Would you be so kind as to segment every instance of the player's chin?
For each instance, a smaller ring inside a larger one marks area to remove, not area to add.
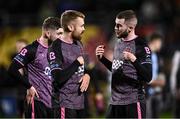
[[[77,37],[76,40],[81,41],[82,37]]]
[[[120,33],[119,32],[115,32],[116,36],[116,37],[120,37]]]
[[[77,38],[80,40],[82,39],[82,34]]]
[[[121,35],[117,34],[116,35],[117,38],[121,38]]]

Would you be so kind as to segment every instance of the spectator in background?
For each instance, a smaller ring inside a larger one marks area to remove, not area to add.
[[[175,100],[175,107],[174,114],[175,118],[180,118],[180,50],[177,50],[174,54],[172,62],[172,67],[170,79],[170,84],[171,92]]]
[[[16,51],[17,53],[21,51],[23,47],[24,49],[25,45],[26,47],[28,43],[26,39],[20,39],[16,41]]]
[[[22,48],[26,46],[28,43],[26,40],[27,39],[20,39],[16,41],[15,46],[16,49],[14,54],[12,54],[11,59],[13,60],[14,57],[20,52]]]
[[[3,94],[2,95],[3,98],[4,94],[11,95],[12,95],[12,98],[13,98],[18,102],[15,102],[17,105],[15,109],[17,110],[15,115],[19,118],[25,117],[24,116],[24,101],[26,93],[26,88],[21,84],[17,84],[17,82],[15,82],[13,78],[8,77],[7,70],[2,65],[2,68],[0,68],[0,75],[2,76],[0,76],[2,80],[1,79],[0,86],[2,88],[4,88],[4,92],[2,91],[1,93],[5,93]],[[18,53],[19,52],[20,52],[22,48],[26,46],[28,42],[24,39],[20,39],[16,41],[15,46],[15,52],[10,56],[11,60],[13,60],[13,59]],[[23,68],[19,70],[22,75],[26,75],[27,74],[25,68]],[[11,93],[8,92],[9,87],[11,90],[14,89],[15,89],[13,94],[13,91],[11,91]],[[8,118],[9,117],[11,116],[7,114]],[[1,111],[3,114],[4,109],[3,111]],[[13,95],[14,94],[14,97]],[[5,107],[4,108],[5,110]]]
[[[162,37],[158,34],[153,34],[150,38],[148,45],[152,52],[151,58],[152,62],[152,79],[148,86],[147,87],[147,117],[150,118],[157,118],[159,117],[160,109],[162,102],[162,94],[161,96],[162,87],[166,86],[165,85],[165,78],[163,73],[159,73],[159,60],[157,55],[158,51],[160,51],[162,44]]]

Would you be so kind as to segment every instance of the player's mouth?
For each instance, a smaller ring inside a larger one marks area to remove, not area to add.
[[[84,32],[83,30],[81,33],[81,36]]]
[[[118,37],[121,33],[122,32],[115,31],[115,32]]]

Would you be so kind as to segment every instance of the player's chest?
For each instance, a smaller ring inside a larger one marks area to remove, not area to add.
[[[82,48],[79,46],[74,44],[70,45],[68,44],[63,45],[61,46],[63,58],[65,63],[72,63],[75,59],[76,61],[77,57],[82,56],[83,52],[82,53]]]
[[[135,43],[134,41],[126,42],[122,42],[124,41],[120,42],[115,45],[114,52],[114,58],[117,59],[123,59],[124,55],[123,57],[123,52],[125,51],[135,54],[136,50]]]
[[[36,56],[33,62],[34,66],[39,68],[42,69],[43,69],[49,66],[47,58],[47,54],[48,50],[47,48],[39,47],[36,52]]]

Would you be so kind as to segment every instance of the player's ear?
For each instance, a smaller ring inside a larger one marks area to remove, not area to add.
[[[45,30],[44,36],[45,34],[45,38],[50,38],[50,31],[48,30],[46,32]]]
[[[67,27],[70,32],[72,32],[74,30],[74,26],[71,24],[70,23]]]
[[[133,27],[128,27],[127,31],[128,29],[128,33],[130,33],[132,31]]]
[[[50,31],[47,31],[47,36],[50,37]]]

